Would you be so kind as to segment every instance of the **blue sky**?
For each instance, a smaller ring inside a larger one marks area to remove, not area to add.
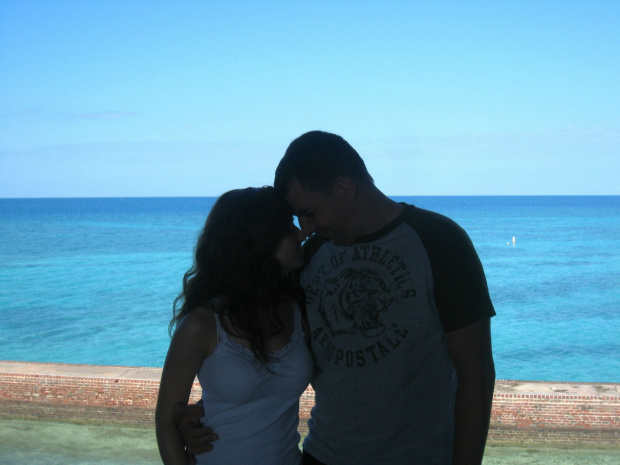
[[[361,153],[379,188],[389,195],[620,195],[620,1],[343,1],[217,1],[105,0],[61,1],[0,0],[0,197],[214,196],[232,188],[273,183],[273,171],[290,141],[307,130],[322,129],[342,135]]]

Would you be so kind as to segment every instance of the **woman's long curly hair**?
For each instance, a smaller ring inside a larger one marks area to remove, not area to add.
[[[195,250],[193,266],[184,274],[182,291],[173,303],[173,316],[169,328],[170,334],[186,314],[213,299],[218,299],[220,304],[213,306],[219,314],[225,313],[230,323],[226,330],[234,336],[248,340],[253,354],[263,365],[272,360],[265,347],[266,338],[282,330],[283,326],[277,315],[278,305],[285,300],[293,298],[303,306],[303,294],[299,285],[292,276],[282,276],[279,265],[273,256],[280,241],[285,235],[291,233],[292,209],[271,187],[232,190],[222,195],[214,205],[199,236]]]

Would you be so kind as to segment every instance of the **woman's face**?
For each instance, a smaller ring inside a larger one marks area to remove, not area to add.
[[[301,230],[292,224],[291,225],[291,229],[284,234],[274,252],[274,257],[280,266],[282,273],[286,274],[300,267],[303,262],[303,255],[301,245],[305,237]]]

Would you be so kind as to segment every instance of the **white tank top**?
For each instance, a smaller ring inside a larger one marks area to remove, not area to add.
[[[202,423],[211,427],[220,438],[213,443],[214,449],[210,452],[197,456],[197,464],[222,465],[299,465],[301,456],[298,446],[300,438],[297,429],[298,424],[299,398],[309,383],[312,375],[312,358],[306,343],[301,323],[301,312],[296,305],[294,311],[294,331],[288,344],[273,354],[277,360],[269,364],[268,369],[257,362],[251,351],[231,338],[223,328],[217,313],[216,317],[218,342],[214,352],[205,359],[198,373],[198,378],[203,390],[202,396],[205,413]]]

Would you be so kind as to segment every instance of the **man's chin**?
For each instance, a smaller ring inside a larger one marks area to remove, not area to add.
[[[348,240],[345,238],[331,235],[329,238],[334,245],[339,246],[348,246],[352,244],[353,242]]]
[[[354,241],[350,241],[346,238],[339,235],[330,230],[324,229],[316,232],[317,235],[323,238],[331,241],[334,245],[341,246],[346,246],[351,245]]]

